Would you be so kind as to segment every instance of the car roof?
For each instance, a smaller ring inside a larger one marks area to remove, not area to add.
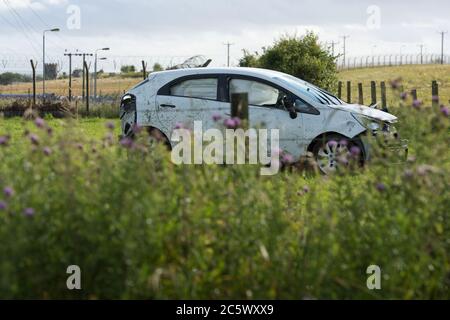
[[[149,77],[162,75],[171,77],[175,78],[184,76],[202,74],[235,74],[253,76],[258,76],[267,78],[271,78],[278,77],[285,74],[280,72],[272,70],[258,68],[236,67],[217,67],[213,68],[191,68],[171,70],[150,73]]]

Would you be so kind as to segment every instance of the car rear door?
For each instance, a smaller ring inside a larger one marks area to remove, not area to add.
[[[225,106],[219,100],[219,75],[194,75],[182,77],[168,84],[159,90],[156,99],[156,114],[160,127],[169,137],[174,129],[180,125],[187,128],[193,128],[194,121],[202,121],[204,130],[213,126],[213,116],[216,112],[224,114],[225,110]]]

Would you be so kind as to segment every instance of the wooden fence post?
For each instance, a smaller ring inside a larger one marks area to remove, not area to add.
[[[382,110],[387,112],[387,104],[386,89],[386,85],[384,81],[380,83],[381,96],[382,106]]]
[[[33,89],[33,100],[32,107],[35,107],[36,103],[36,69],[37,63],[33,63],[35,62],[32,60],[30,60],[31,65],[32,69],[32,73]]]
[[[351,81],[347,81],[347,102],[350,103],[352,102],[351,97]]]
[[[143,70],[142,68],[143,74],[143,79],[144,81],[147,77],[147,71],[146,73],[147,64],[143,59],[142,61],[142,66]]]
[[[342,85],[343,87],[342,81],[339,81],[338,84],[338,98],[341,99],[342,97]]]
[[[371,81],[371,104],[374,105],[377,103],[376,87],[376,83],[375,81]]]
[[[248,105],[248,93],[235,93],[237,94],[232,94],[231,99],[231,116],[240,118],[242,120],[248,125],[249,114]]]
[[[432,106],[434,107],[439,106],[439,93],[438,84],[436,80],[433,80],[432,83]]]
[[[89,68],[85,60],[84,62],[84,66],[86,78],[86,97],[86,111],[88,115],[89,113]]]
[[[364,104],[363,89],[363,85],[362,83],[358,83],[358,102],[361,106],[362,105]]]
[[[413,101],[417,100],[417,91],[416,89],[412,89],[411,92],[412,97]]]

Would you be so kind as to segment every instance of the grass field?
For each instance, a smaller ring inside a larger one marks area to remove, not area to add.
[[[450,180],[450,122],[447,114],[438,108],[412,107],[410,99],[403,102],[397,100],[391,111],[399,117],[398,129],[400,136],[409,140],[411,152],[407,161],[394,164],[395,154],[383,147],[384,137],[373,138],[373,159],[366,167],[357,169],[352,164],[331,176],[287,169],[272,177],[260,177],[258,166],[178,166],[170,163],[170,154],[162,148],[152,152],[145,137],[132,141],[118,142],[118,119],[111,128],[109,120],[96,118],[69,120],[24,121],[20,118],[0,119],[0,270],[0,298],[53,299],[317,299],[450,299]],[[83,291],[68,291],[66,285],[68,265],[81,266]],[[369,290],[367,286],[367,269],[371,264],[381,267],[381,290]]]
[[[418,99],[422,100],[427,104],[431,104],[432,97],[431,90],[431,85],[433,80],[437,80],[439,85],[441,102],[447,105],[450,99],[450,65],[405,65],[405,66],[366,68],[341,71],[339,74],[339,80],[344,81],[342,96],[345,101],[347,96],[346,85],[347,80],[352,82],[352,101],[356,103],[358,100],[358,93],[357,89],[358,83],[363,83],[364,101],[366,105],[370,104],[371,99],[370,90],[370,81],[377,81],[377,91],[378,101],[381,100],[379,83],[384,80],[388,88],[390,87],[389,82],[398,78],[402,78],[402,84],[405,91],[409,92],[413,89],[417,89]],[[387,90],[388,104],[395,104],[398,97],[389,89]]]

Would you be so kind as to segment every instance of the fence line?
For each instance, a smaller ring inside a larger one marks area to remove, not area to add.
[[[444,55],[443,62],[440,54],[405,54],[401,55],[397,54],[390,54],[388,55],[375,55],[352,57],[347,58],[344,60],[342,56],[338,58],[336,63],[339,70],[362,68],[385,66],[418,65],[441,64],[450,64],[450,55]]]

